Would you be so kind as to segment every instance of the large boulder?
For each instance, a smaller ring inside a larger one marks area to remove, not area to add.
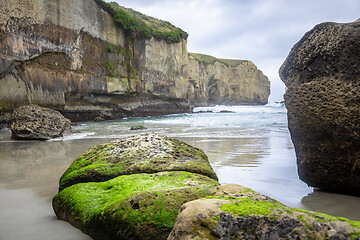
[[[211,195],[213,192],[213,187],[218,185],[217,181],[211,179],[202,175],[186,172],[175,171],[171,172],[162,172],[151,174],[142,173],[129,175],[120,176],[108,181],[102,182],[92,182],[77,184],[63,190],[53,198],[53,208],[58,218],[67,221],[84,232],[90,235],[92,238],[101,240],[108,239],[166,239],[171,231],[173,227],[180,208],[186,202]]]
[[[166,239],[173,227],[180,207],[186,202],[214,194],[215,187],[219,185],[217,178],[209,163],[205,154],[200,150],[180,141],[151,133],[140,135],[132,136],[93,147],[88,152],[77,158],[60,179],[59,193],[53,198],[53,208],[58,218],[69,222],[95,239]]]
[[[66,119],[62,114],[57,111],[47,108],[41,107],[34,105],[30,105],[26,106],[22,106],[14,110],[12,114],[12,118],[10,128],[12,132],[12,139],[34,140],[47,140],[63,136],[71,133],[71,124],[70,120]]]
[[[195,200],[184,204],[181,208],[174,227],[167,240],[186,240],[207,239],[211,240],[222,239],[297,239],[303,240],[312,239],[360,239],[360,222],[350,220],[343,218],[337,218],[324,214],[297,209],[288,207],[268,197],[238,185],[231,184],[221,186],[216,189],[215,194],[204,199]]]
[[[286,85],[287,89],[284,97],[288,111],[288,125],[295,148],[297,159],[299,177],[310,186],[321,188],[328,191],[360,195],[360,59],[360,20],[350,23],[343,24],[335,23],[323,23],[316,26],[304,36],[292,49],[279,71],[281,78]]]
[[[110,142],[92,147],[86,152],[77,158],[61,177],[59,187],[59,191],[76,183],[93,181],[96,182],[105,181],[121,175],[126,175],[140,173],[154,173],[164,171],[184,171],[201,174],[217,180],[217,177],[211,166],[205,153],[200,149],[191,146],[185,142],[163,136],[153,133],[144,133],[146,134],[132,136],[116,140]]]

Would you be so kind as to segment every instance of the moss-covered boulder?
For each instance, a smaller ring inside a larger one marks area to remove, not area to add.
[[[140,173],[154,173],[164,171],[184,171],[201,174],[217,180],[217,177],[208,161],[206,154],[200,149],[191,146],[184,142],[174,139],[152,133],[148,133],[141,135],[137,135],[117,140],[90,148],[87,152],[77,158],[60,179],[59,188],[60,191],[65,188],[77,183],[86,182],[99,182],[111,179],[121,175],[126,175]]]
[[[63,190],[53,198],[53,208],[58,218],[69,222],[95,239],[166,239],[171,231],[176,220],[179,208],[186,202],[213,194],[214,186],[218,186],[218,182],[206,176],[187,172],[175,171],[170,172],[162,172],[151,174],[144,173],[120,176],[108,181],[76,184]]]
[[[203,199],[194,200],[183,205],[181,209],[174,227],[167,240],[194,239],[208,239],[212,240],[221,239],[305,239],[360,239],[360,222],[330,216],[325,214],[288,207],[268,197],[238,185],[225,185],[217,188],[216,193]]]
[[[186,202],[212,195],[219,184],[216,175],[210,165],[206,156],[202,150],[193,147],[181,141],[169,138],[152,133],[146,133],[121,139],[93,147],[87,152],[76,159],[63,175],[60,180],[59,193],[53,198],[53,208],[58,218],[69,222],[95,239],[166,239],[173,228],[180,207]]]

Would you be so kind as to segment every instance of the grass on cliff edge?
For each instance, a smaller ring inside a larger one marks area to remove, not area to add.
[[[94,0],[100,7],[111,15],[116,23],[117,23],[126,31],[137,33],[141,37],[145,37],[146,39],[150,39],[153,37],[158,40],[164,40],[171,43],[179,43],[183,39],[187,39],[189,34],[181,29],[176,27],[169,22],[156,19],[136,11],[130,8],[127,8],[120,6],[115,2],[108,3],[102,0]]]
[[[193,57],[194,57],[194,59],[200,63],[207,64],[213,64],[216,62],[222,63],[228,67],[236,67],[241,64],[243,63],[250,62],[246,60],[222,59],[219,59],[212,56],[203,54],[195,53],[190,53],[189,51],[189,55]]]

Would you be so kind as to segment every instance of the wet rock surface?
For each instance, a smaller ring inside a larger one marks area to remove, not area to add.
[[[69,222],[95,239],[166,239],[172,229],[181,205],[192,200],[205,197],[214,193],[214,187],[218,186],[217,178],[202,150],[193,147],[183,142],[152,133],[147,133],[142,135],[138,135],[116,140],[109,143],[96,146],[78,158],[74,162],[63,175],[60,180],[60,190],[53,200],[53,208],[58,218]]]
[[[54,110],[33,105],[19,107],[13,111],[12,115],[12,119],[11,123],[10,128],[12,132],[12,139],[25,140],[47,140],[63,136],[71,133],[71,122],[58,112]]]
[[[360,32],[360,20],[350,23],[343,24],[335,23],[323,23],[316,26],[310,31],[294,46],[280,69],[280,76],[286,85],[287,89],[284,97],[288,111],[288,125],[295,148],[297,157],[298,170],[300,178],[310,186],[317,187],[327,191],[351,194],[360,196],[360,129],[359,125],[360,107]]]
[[[202,150],[191,146],[184,142],[153,133],[144,133],[146,134],[132,136],[92,147],[85,153],[77,158],[61,177],[59,189],[61,190],[74,184],[82,182],[94,182],[105,181],[121,175],[126,175],[140,173],[152,173],[164,171],[184,171],[201,174],[217,181],[217,177],[208,161],[207,157]]]
[[[289,239],[360,239],[360,222],[355,222],[342,218],[337,218],[327,215],[288,207],[268,197],[238,185],[229,184],[217,187],[213,196],[188,202],[181,207],[177,220],[168,240],[213,239]]]

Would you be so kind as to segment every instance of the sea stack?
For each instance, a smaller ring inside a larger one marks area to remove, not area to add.
[[[317,187],[327,191],[360,195],[360,78],[360,20],[349,23],[323,23],[316,26],[303,37],[292,49],[279,71],[281,78],[286,85],[287,89],[284,97],[288,111],[288,124],[297,157],[298,171],[300,178],[310,186]]]

